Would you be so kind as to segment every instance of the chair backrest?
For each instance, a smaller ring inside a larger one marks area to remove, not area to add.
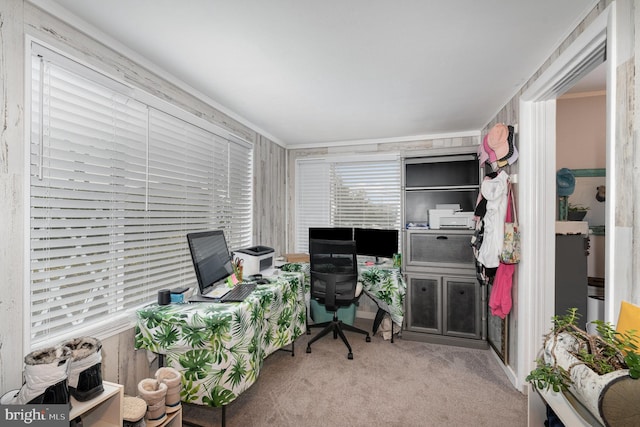
[[[355,296],[358,274],[357,257],[355,241],[311,239],[309,243],[310,263],[311,297],[324,304],[327,311],[336,311],[338,307],[348,306],[356,300]]]

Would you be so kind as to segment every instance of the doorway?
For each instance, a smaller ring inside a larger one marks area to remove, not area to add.
[[[556,99],[556,170],[574,178],[574,185],[564,189],[572,194],[558,200],[557,219],[561,219],[560,205],[568,205],[567,220],[556,224],[556,269],[555,314],[563,316],[568,308],[577,307],[580,318],[578,325],[589,332],[595,333],[594,320],[604,320],[604,292],[606,229],[605,225],[606,215],[606,62],[605,61]],[[575,250],[568,249],[575,244]],[[559,250],[559,244],[564,248]]]

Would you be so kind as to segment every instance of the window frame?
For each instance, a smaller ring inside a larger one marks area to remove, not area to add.
[[[45,55],[60,66],[90,80],[95,84],[104,86],[146,106],[148,110],[157,110],[191,126],[201,129],[216,138],[226,141],[229,153],[240,147],[240,153],[246,153],[249,157],[243,160],[245,165],[228,155],[223,167],[227,172],[230,182],[234,175],[231,169],[246,166],[248,175],[244,183],[232,183],[228,185],[239,185],[248,184],[243,191],[251,199],[245,203],[247,212],[243,212],[245,224],[240,233],[241,237],[234,242],[229,242],[230,250],[251,244],[253,233],[253,166],[254,144],[246,140],[163,99],[158,98],[133,85],[124,83],[100,70],[81,61],[66,52],[33,37],[27,37],[25,55],[25,111],[24,189],[25,216],[24,229],[25,242],[24,257],[24,275],[25,327],[24,340],[25,348],[33,348],[56,343],[79,334],[91,334],[102,339],[119,333],[130,328],[134,325],[136,309],[154,300],[156,293],[150,292],[145,302],[133,307],[115,310],[117,321],[110,314],[98,322],[83,322],[79,328],[67,327],[65,331],[34,340],[31,303],[32,299],[32,214],[32,193],[31,180],[33,176],[32,170],[31,151],[33,146],[32,135],[32,116],[33,102],[39,102],[32,99],[32,71],[34,66],[32,62],[36,55]],[[203,225],[188,231],[199,231],[209,228],[208,223]],[[188,249],[185,235],[184,247],[188,254]],[[149,160],[149,152],[147,148],[147,164]],[[210,195],[213,199],[213,188]],[[214,170],[214,162],[210,170]],[[146,179],[148,186],[149,174]]]

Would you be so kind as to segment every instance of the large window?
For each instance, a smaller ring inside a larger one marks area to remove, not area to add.
[[[195,285],[196,281],[186,241],[187,232],[210,229],[223,229],[231,249],[251,245],[252,230],[252,145],[222,133],[183,112],[177,113],[164,103],[148,101],[150,97],[135,96],[137,92],[79,64],[34,44],[32,48],[30,172],[30,268],[31,346],[78,333],[84,329],[112,331],[129,324],[131,310],[155,298],[159,289]]]
[[[308,228],[313,227],[352,227],[400,229],[401,168],[399,156],[379,156],[370,158],[350,159],[301,159],[296,162],[296,252],[308,252]]]

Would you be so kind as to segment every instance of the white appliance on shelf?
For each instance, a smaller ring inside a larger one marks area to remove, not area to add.
[[[437,205],[435,209],[429,209],[429,227],[432,229],[471,229],[475,228],[474,212],[466,212],[460,211],[459,205],[449,205],[445,208],[441,205]]]

